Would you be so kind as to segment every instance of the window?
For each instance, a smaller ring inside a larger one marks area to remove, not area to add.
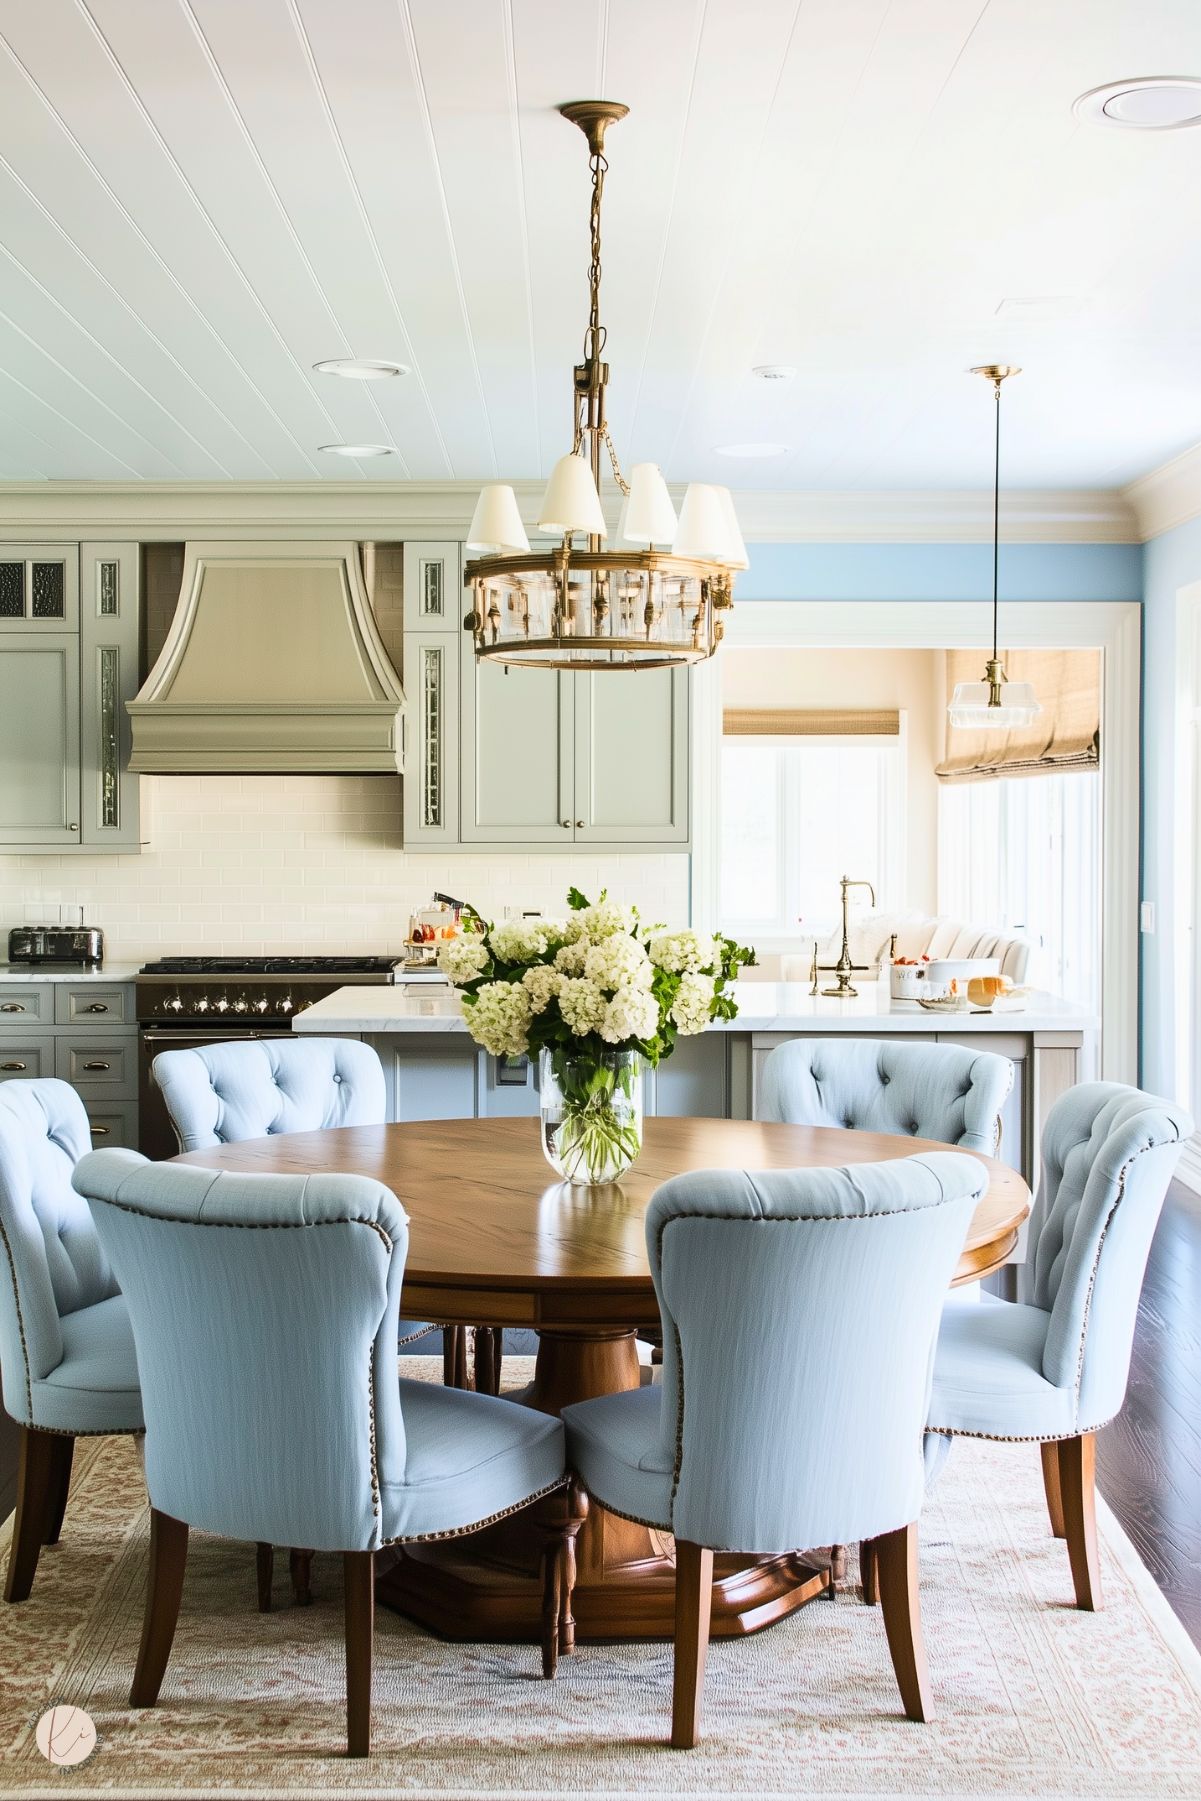
[[[945,915],[1025,937],[1032,946],[1028,983],[1099,1011],[1101,999],[1101,921],[1100,776],[1096,771],[942,785],[939,800],[939,911]]]
[[[722,744],[721,906],[722,929],[761,944],[774,939],[794,941],[833,927],[839,915],[839,879],[843,874],[873,882],[880,908],[903,908],[905,739],[903,719],[900,734],[886,737],[726,736]]]

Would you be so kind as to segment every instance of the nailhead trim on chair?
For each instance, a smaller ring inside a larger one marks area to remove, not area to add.
[[[567,1486],[571,1477],[566,1473],[550,1484],[514,1504],[466,1526],[439,1532],[406,1536],[402,1535],[381,1542],[380,1548],[396,1544],[419,1543],[429,1543],[471,1535],[520,1511],[546,1496]]]
[[[1157,1147],[1150,1143],[1140,1147],[1119,1170],[1117,1178],[1117,1192],[1101,1232],[1090,1274],[1085,1303],[1075,1384],[1077,1425],[1071,1433],[1046,1435],[1006,1435],[965,1431],[926,1424],[926,1430],[942,1436],[964,1436],[996,1442],[1023,1443],[1048,1443],[1064,1441],[1080,1436],[1083,1431],[1093,1432],[1101,1430],[1116,1414],[1085,1429],[1078,1424],[1080,1387],[1082,1382],[1084,1350],[1095,1280],[1101,1254],[1110,1223],[1124,1196],[1127,1174],[1138,1156]]]
[[[11,1276],[24,1368],[27,1399],[27,1412],[31,1426],[33,1412],[31,1378],[27,1340],[14,1259],[10,1242],[2,1221],[0,1221],[0,1238],[3,1242]]]

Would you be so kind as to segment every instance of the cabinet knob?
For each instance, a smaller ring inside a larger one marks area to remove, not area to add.
[[[79,831],[78,823],[70,823],[67,829],[73,832]]]
[[[24,1003],[14,1002],[0,1003],[0,1012],[7,1013],[25,1013],[27,1009]]]
[[[16,1060],[9,1060],[0,1065],[0,1069],[6,1072],[18,1073],[26,1070],[28,1066],[25,1062]]]
[[[571,829],[571,823],[570,819],[564,819],[560,821],[562,829]]]
[[[88,1071],[106,1071],[110,1069],[111,1065],[108,1061],[100,1060],[92,1060],[84,1063],[83,1068]]]
[[[108,1004],[99,1002],[94,1002],[86,1005],[85,1011],[92,1014],[101,1014],[109,1012]]]
[[[575,824],[577,828],[583,828],[585,824],[584,819],[576,819]]]

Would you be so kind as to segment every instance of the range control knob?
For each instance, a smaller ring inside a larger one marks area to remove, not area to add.
[[[293,1010],[293,1003],[290,995],[286,995],[279,998],[275,1003],[275,1012],[282,1014],[290,1014]]]
[[[192,1011],[199,1015],[206,1014],[209,1010],[210,1004],[208,998],[202,995],[196,999],[193,1005]]]
[[[178,993],[165,999],[163,1003],[163,1012],[178,1013],[183,1011],[183,1000]]]
[[[233,1009],[236,1013],[243,1014],[249,1011],[249,1003],[244,993],[237,995],[233,1003]]]
[[[252,1004],[251,1010],[259,1014],[264,1014],[268,1012],[270,1004],[268,998],[264,995],[256,998]]]
[[[214,1000],[213,1005],[213,1010],[220,1014],[224,1014],[229,1009],[230,1005],[229,999],[224,993]]]

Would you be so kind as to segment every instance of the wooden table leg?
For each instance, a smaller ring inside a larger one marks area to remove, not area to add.
[[[539,1509],[563,1506],[562,1494],[471,1536],[404,1548],[377,1580],[377,1600],[450,1639],[480,1642],[540,1642],[543,1606],[541,1567],[544,1527]],[[674,1543],[671,1534],[617,1517],[580,1494],[577,1503],[576,1578],[571,1599],[575,1640],[672,1639],[675,1619]],[[810,1566],[799,1553],[763,1558],[719,1553],[714,1560],[711,1633],[715,1637],[741,1636],[772,1624],[830,1587],[829,1568]],[[568,1403],[639,1386],[640,1373],[633,1331],[599,1328],[541,1333],[534,1381],[521,1399],[545,1412],[558,1413]],[[561,1626],[560,1649],[568,1649],[568,1636]]]

